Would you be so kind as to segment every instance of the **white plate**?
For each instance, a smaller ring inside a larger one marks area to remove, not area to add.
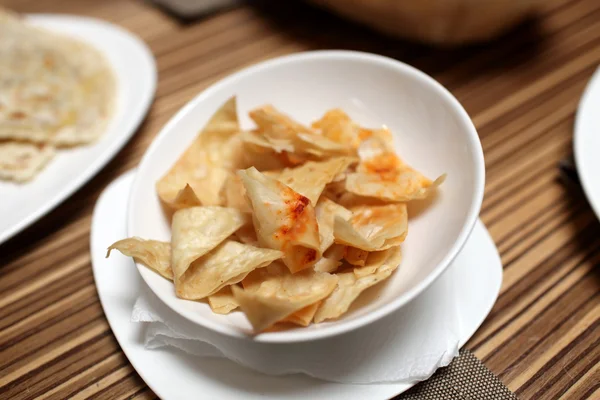
[[[588,84],[583,95],[578,108],[575,122],[574,143],[574,154],[578,175],[583,188],[588,200],[598,219],[600,219],[600,108],[600,67],[596,72]]]
[[[228,360],[199,358],[169,349],[145,350],[143,343],[143,326],[130,322],[131,312],[138,293],[144,283],[130,261],[124,257],[104,258],[107,245],[125,237],[126,204],[133,178],[131,172],[113,181],[99,198],[94,211],[91,234],[91,249],[93,270],[99,296],[108,321],[120,345],[134,367],[151,389],[164,400],[205,398],[210,399],[304,399],[311,398],[335,400],[370,399],[388,399],[410,388],[413,384],[350,385],[327,382],[300,375],[279,377],[267,376],[239,366]],[[456,294],[461,314],[461,347],[473,335],[490,311],[499,293],[502,277],[502,266],[496,247],[482,223],[478,221],[467,243],[448,270],[439,280],[410,304],[418,304],[422,296],[435,296],[435,288],[442,280],[451,279],[458,283],[453,287],[462,287]]]
[[[483,198],[485,167],[480,141],[470,118],[457,100],[434,79],[408,65],[389,58],[367,53],[344,51],[317,51],[290,55],[269,60],[242,70],[216,83],[202,92],[181,109],[164,127],[149,147],[140,163],[132,190],[128,216],[128,235],[158,240],[169,240],[171,235],[170,223],[156,194],[156,183],[179,157],[211,115],[231,96],[236,96],[241,125],[245,128],[253,126],[248,116],[248,111],[265,104],[272,104],[283,112],[306,124],[318,118],[328,109],[339,107],[348,113],[352,119],[364,126],[390,126],[398,154],[411,165],[431,178],[447,173],[447,178],[430,205],[422,212],[410,212],[409,234],[402,246],[402,264],[386,282],[373,289],[378,293],[367,302],[363,296],[339,319],[276,332],[267,332],[252,336],[250,340],[264,342],[296,342],[320,339],[352,330],[370,323],[405,305],[425,289],[447,268],[463,246],[477,219]],[[139,264],[138,270],[153,292],[171,309],[194,323],[223,334],[250,339],[251,326],[246,317],[238,313],[226,315],[215,314],[206,303],[178,299],[171,283]]]
[[[98,20],[80,17],[44,14],[27,16],[27,20],[32,24],[51,30],[68,34],[90,43],[103,52],[112,65],[118,83],[116,109],[106,131],[96,143],[67,150],[61,150],[42,172],[35,177],[32,181],[22,185],[0,181],[0,244],[34,222],[60,203],[95,175],[124,145],[134,133],[146,114],[154,95],[156,83],[156,69],[153,55],[144,43],[132,34],[117,26]]]

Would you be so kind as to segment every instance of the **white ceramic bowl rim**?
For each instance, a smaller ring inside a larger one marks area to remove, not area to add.
[[[215,92],[235,81],[266,69],[300,61],[327,59],[328,60],[366,61],[386,67],[399,70],[428,85],[447,101],[467,129],[467,139],[472,150],[476,169],[474,172],[475,188],[465,223],[451,248],[428,276],[398,298],[370,313],[342,323],[325,327],[321,330],[305,331],[299,330],[274,332],[259,335],[251,339],[259,342],[284,343],[318,340],[344,333],[369,324],[389,314],[403,306],[420,294],[442,274],[462,249],[476,223],[483,199],[485,176],[485,167],[482,148],[477,132],[469,116],[457,99],[443,86],[427,74],[405,63],[383,56],[363,52],[339,50],[323,50],[298,53],[269,60],[245,68],[215,83],[200,93],[177,112],[158,134],[145,153],[138,167],[138,171],[143,171],[147,163],[151,162],[151,155],[156,151],[164,136],[199,103],[203,102]],[[235,328],[203,318],[203,326],[219,333],[238,338],[247,339],[251,338]],[[128,209],[128,232],[132,232],[133,220],[131,194]],[[141,180],[137,173],[130,194],[138,191]],[[172,310],[189,320],[186,315],[167,303]],[[138,269],[146,267],[138,265]],[[189,321],[198,324],[196,320]]]

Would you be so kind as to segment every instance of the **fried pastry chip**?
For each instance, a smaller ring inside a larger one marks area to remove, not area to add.
[[[394,172],[395,174],[391,181],[386,180],[375,174],[363,173],[354,173],[348,174],[346,182],[346,188],[348,191],[361,196],[373,197],[388,201],[403,202],[422,199],[427,197],[444,182],[446,175],[442,175],[433,182],[407,165],[404,165]]]
[[[234,209],[214,206],[212,207],[196,207],[181,209],[173,214],[171,243],[172,249],[172,257],[171,262],[175,278],[176,286],[193,262],[216,247],[241,227],[248,222],[249,218],[246,214]]]
[[[401,254],[397,254],[394,252],[398,251],[399,247],[393,247],[386,250],[381,251],[377,251],[368,253],[368,257],[362,266],[355,267],[353,271],[356,277],[360,278],[364,276],[373,274],[377,269],[385,263],[392,254],[396,257],[399,264],[401,260]]]
[[[272,251],[268,249],[259,249],[239,243],[223,243],[227,238],[244,225],[249,223],[249,218],[247,214],[234,209],[212,206],[214,207],[195,207],[182,209],[173,214],[171,243],[172,249],[171,263],[174,272],[176,292],[182,298],[200,299],[209,295],[223,286],[234,282],[237,276],[241,276],[236,282],[240,280],[249,272],[255,268],[266,265],[271,261],[281,257],[281,253]],[[220,270],[227,262],[237,263],[233,267]],[[243,252],[248,251],[248,257],[244,259]],[[232,254],[226,254],[228,250]]]
[[[226,286],[217,292],[213,294],[208,297],[208,302],[210,306],[212,311],[218,314],[228,314],[232,311],[236,309],[239,305],[235,299],[231,290],[231,286]]]
[[[250,111],[250,118],[255,122],[259,129],[260,134],[269,142],[273,144],[282,142],[291,143],[293,150],[286,150],[298,154],[309,154],[320,158],[341,155],[348,155],[354,153],[353,149],[350,144],[336,142],[316,133],[309,128],[296,122],[289,117],[281,113],[271,106],[266,106]]]
[[[176,210],[198,206],[201,206],[201,202],[190,185],[186,183],[186,186],[178,192],[175,198],[172,202],[167,204],[171,209]]]
[[[300,133],[314,134],[314,132],[309,128],[295,121],[288,116],[280,112],[271,105],[265,105],[267,106],[260,107],[249,112],[249,116],[256,124],[261,131],[268,132],[268,137],[283,139],[288,139]]]
[[[255,269],[264,267],[283,256],[280,251],[255,247],[227,239],[211,251],[192,262],[185,274],[176,283],[176,292],[180,298],[196,300],[212,295],[225,287],[239,282]]]
[[[276,323],[305,308],[320,301],[329,295],[336,286],[338,279],[335,275],[314,271],[310,269],[293,274],[288,271],[286,267],[279,263],[274,263],[265,268],[254,271],[242,282],[244,289],[232,285],[234,296],[256,332],[260,332]]]
[[[282,320],[280,322],[287,322],[302,326],[308,326],[312,321],[317,310],[321,303],[320,301],[317,302],[295,312]]]
[[[107,250],[106,258],[108,258],[112,250],[115,249],[127,256],[134,258],[135,261],[140,263],[153,270],[169,280],[173,280],[173,272],[171,266],[171,247],[169,243],[152,240],[145,240],[137,237],[133,237],[114,242]]]
[[[357,148],[361,142],[370,131],[362,129],[359,125],[352,121],[348,115],[343,111],[339,109],[333,109],[326,112],[322,118],[312,124],[312,127],[320,132],[325,137],[338,143],[348,143],[352,145],[352,147]]]
[[[323,257],[315,264],[314,268],[316,271],[333,273],[343,264],[342,259],[346,256],[347,246],[333,243],[323,254]]]
[[[308,162],[296,168],[288,168],[282,171],[277,178],[281,182],[285,184],[300,194],[308,198],[311,202],[311,204],[316,205],[318,200],[326,185],[334,180],[337,175],[343,172],[352,164],[359,160],[349,157],[337,157],[324,161],[314,162]]]
[[[315,211],[319,229],[320,241],[320,249],[323,254],[334,242],[334,222],[336,217],[339,217],[345,220],[349,220],[352,216],[352,212],[326,197],[322,197],[318,202],[315,208]]]
[[[268,139],[266,138],[258,132],[252,131],[244,131],[240,133],[240,137],[244,142],[253,144],[260,147],[265,148],[269,148],[273,150],[277,153],[282,153],[283,151],[294,152],[294,147],[291,140],[283,138],[274,138]]]
[[[332,273],[336,271],[342,263],[342,262],[333,258],[323,257],[321,257],[318,262],[314,264],[314,270],[320,272],[325,272]]]
[[[355,173],[347,174],[345,189],[359,196],[373,197],[387,201],[402,202],[427,198],[445,179],[445,174],[432,181],[399,159],[393,150],[393,145],[391,137],[385,130],[380,130],[360,145],[359,154],[361,161]]]
[[[233,173],[229,173],[222,188],[221,195],[223,202],[226,207],[238,209],[239,211],[250,213],[251,209],[245,195],[246,191],[239,176]]]
[[[350,246],[348,246],[346,250],[345,256],[345,260],[350,264],[355,266],[364,267],[366,262],[370,252]]]
[[[172,204],[180,190],[189,184],[202,204],[206,206],[217,205],[222,205],[220,195],[221,189],[228,175],[228,169],[236,165],[236,160],[231,159],[240,154],[232,148],[230,140],[239,132],[239,126],[236,109],[236,101],[234,97],[226,102],[211,118],[207,124],[167,173],[157,182],[156,187],[159,196],[164,203]]]
[[[264,246],[284,252],[284,262],[292,273],[311,267],[321,257],[319,233],[314,208],[310,203],[309,199],[301,195],[282,183],[261,173],[254,168],[249,168],[238,172],[246,191],[252,210],[252,218],[259,243]]]
[[[179,298],[198,300],[214,294],[226,286],[239,282],[250,272],[257,268],[263,267],[280,258],[283,254],[276,250],[259,248],[229,239],[227,238],[248,220],[248,216],[233,209],[217,207],[193,207],[177,211],[173,217],[173,232],[171,244],[163,242],[147,241],[137,238],[124,239],[112,245],[108,250],[116,249],[142,263],[166,277],[175,281],[175,288]]]
[[[400,247],[395,247],[386,252],[386,260],[377,269],[374,273],[358,277],[351,271],[336,274],[339,278],[337,286],[330,296],[324,300],[314,316],[314,321],[317,323],[325,320],[337,318],[346,312],[350,306],[363,291],[388,278],[397,267],[401,259]]]
[[[240,228],[234,235],[241,243],[248,244],[256,247],[260,247],[260,245],[253,224],[249,223]]]
[[[352,209],[353,214],[351,219],[347,220],[339,216],[335,216],[334,227],[334,232],[335,242],[343,244],[367,251],[376,251],[383,250],[397,245],[404,241],[408,227],[407,205],[403,203],[394,203],[389,205],[374,206],[369,205],[356,207]]]

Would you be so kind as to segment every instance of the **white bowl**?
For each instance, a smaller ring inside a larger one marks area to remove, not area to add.
[[[253,126],[246,114],[250,109],[268,103],[304,123],[317,119],[328,109],[340,107],[361,124],[372,127],[387,125],[393,133],[399,155],[420,171],[433,178],[445,172],[448,176],[433,204],[409,220],[409,234],[403,246],[403,260],[397,271],[385,282],[365,292],[342,319],[301,328],[256,335],[251,340],[266,342],[293,342],[320,339],[352,330],[374,321],[400,308],[428,287],[449,265],[464,245],[477,219],[483,197],[485,169],[481,145],[472,122],[460,104],[448,91],[426,74],[398,61],[371,54],[343,51],[322,51],[296,54],[267,61],[243,70],[215,84],[198,95],[177,113],[165,126],[151,145],[141,161],[130,196],[128,214],[128,235],[161,240],[170,240],[170,228],[155,191],[155,183],[172,165],[219,106],[235,94],[243,127]],[[194,323],[224,334],[242,338],[250,331],[250,324],[241,312],[224,315],[214,314],[206,303],[177,299],[172,283],[138,264],[138,270],[153,292],[171,309]]]

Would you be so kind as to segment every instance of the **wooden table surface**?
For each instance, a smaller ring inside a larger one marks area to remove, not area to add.
[[[434,76],[461,101],[474,120],[483,144],[487,168],[486,193],[481,216],[499,247],[504,266],[504,279],[501,294],[491,314],[467,347],[523,399],[600,398],[600,226],[580,191],[559,181],[558,161],[570,154],[574,116],[583,89],[600,62],[600,2],[596,0],[548,0],[539,18],[494,43],[464,49],[439,50],[386,38],[298,2],[276,2],[241,7],[185,24],[143,1],[47,0],[3,0],[0,4],[21,12],[71,13],[105,19],[136,33],[147,42],[156,57],[159,77],[156,99],[144,124],[122,152],[95,178],[43,219],[0,247],[0,398],[156,398],[129,364],[111,332],[100,305],[92,276],[89,249],[90,222],[94,203],[104,187],[123,172],[135,166],[158,131],[179,108],[208,85],[242,67],[275,56],[311,49],[343,48],[375,52],[402,60]]]

